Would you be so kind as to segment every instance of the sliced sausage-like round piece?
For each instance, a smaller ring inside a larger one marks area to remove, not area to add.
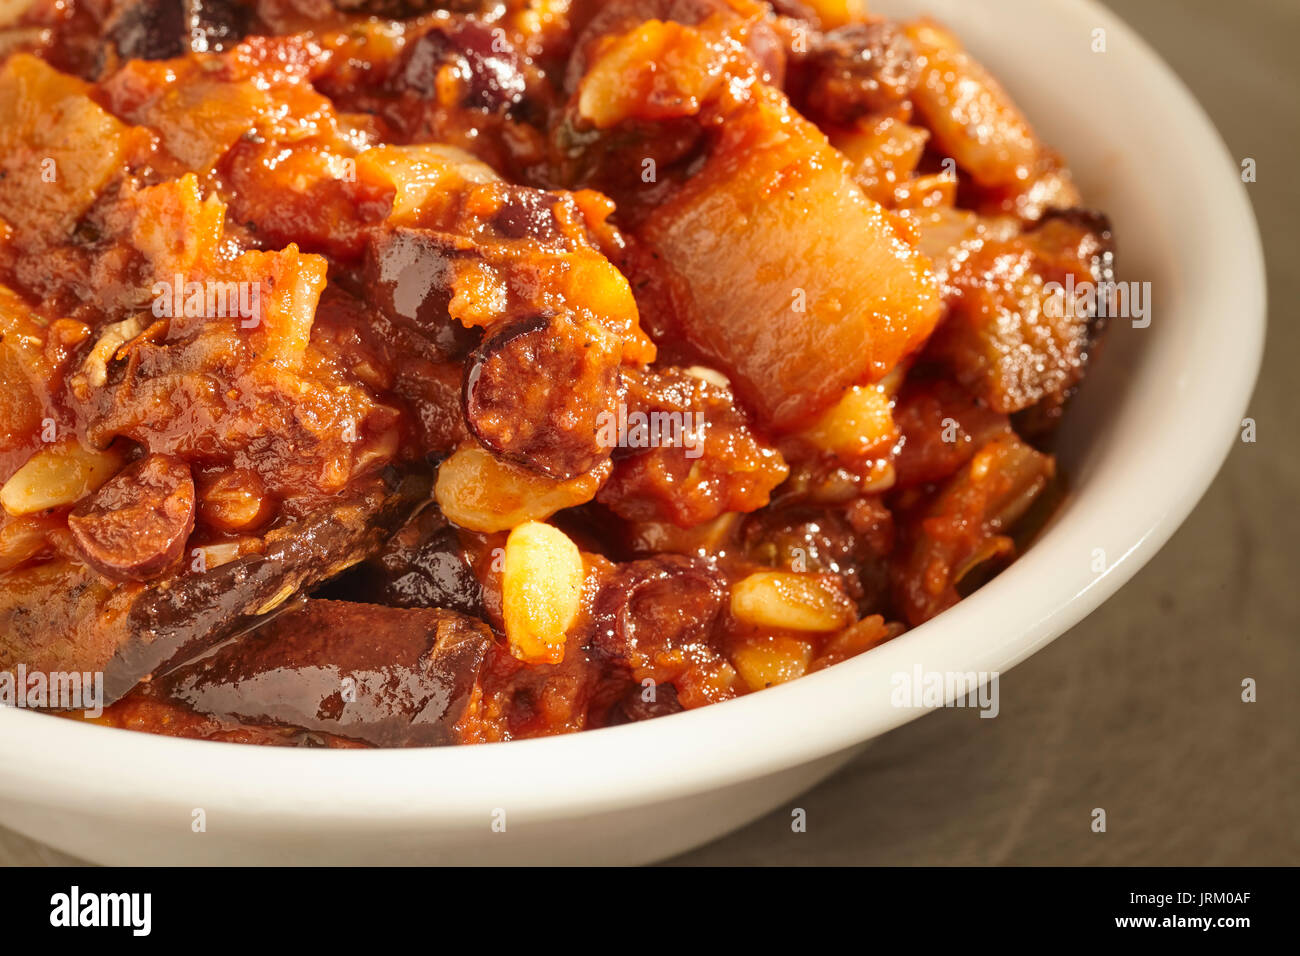
[[[561,314],[542,314],[510,322],[491,333],[471,356],[464,383],[465,419],[476,438],[495,455],[556,479],[567,480],[591,470],[608,458],[614,441],[610,440],[618,396],[618,372],[622,354],[619,339],[598,325]]]
[[[91,567],[110,578],[121,580],[145,580],[168,570],[180,559],[195,520],[195,486],[187,463],[173,456],[152,454],[125,468],[70,512],[68,524],[79,551]]]

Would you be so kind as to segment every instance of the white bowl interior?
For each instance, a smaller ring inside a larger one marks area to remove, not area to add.
[[[188,830],[191,808],[202,807],[232,833],[289,847],[318,837],[343,839],[348,832],[418,845],[421,833],[457,846],[455,835],[484,832],[485,815],[504,807],[524,823],[554,825],[687,798],[824,760],[924,712],[890,706],[891,675],[904,670],[1003,672],[1074,624],[1120,586],[1162,545],[1207,488],[1236,434],[1258,367],[1264,331],[1263,269],[1257,234],[1235,163],[1188,93],[1146,46],[1109,12],[1086,0],[893,0],[872,5],[887,13],[931,13],[951,26],[1011,90],[1045,139],[1066,154],[1091,204],[1112,216],[1121,279],[1151,281],[1154,295],[1151,327],[1137,330],[1117,319],[1098,368],[1069,412],[1062,458],[1073,489],[1052,523],[1019,561],[959,606],[889,644],[826,671],[729,703],[645,723],[558,738],[443,750],[355,752],[288,751],[172,739],[92,727],[21,711],[0,710],[0,818],[74,852],[122,858],[110,839],[83,847],[91,823],[139,837],[163,825]],[[1092,30],[1106,29],[1107,53],[1091,52]],[[1097,548],[1104,552],[1105,572],[1092,571]],[[767,807],[789,793],[779,785]]]

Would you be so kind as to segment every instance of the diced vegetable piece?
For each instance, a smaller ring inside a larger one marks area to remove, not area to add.
[[[0,572],[9,571],[37,554],[46,547],[48,532],[58,526],[58,516],[30,515],[15,517],[0,513]]]
[[[25,375],[25,365],[16,347],[11,346],[5,338],[0,338],[0,452],[8,452],[24,445],[33,433],[39,430],[42,413],[42,406]]]
[[[488,166],[462,150],[438,144],[424,144],[411,146],[385,145],[374,147],[361,153],[356,159],[358,177],[391,187],[394,191],[393,205],[388,220],[391,224],[417,224],[429,201],[436,203],[440,197],[449,200],[464,183],[485,183],[497,181],[500,177]]]
[[[895,623],[887,625],[881,615],[873,615],[862,619],[828,640],[818,655],[808,667],[808,672],[814,672],[848,659],[896,636],[904,630],[903,625]]]
[[[18,295],[6,287],[0,285],[0,480],[9,477],[32,453],[42,436],[48,412],[45,386],[51,370],[50,354],[46,347],[50,334],[50,328]],[[65,321],[60,323],[70,331],[74,325],[83,333],[86,326]]]
[[[288,370],[296,370],[301,364],[308,344],[318,302],[326,284],[327,262],[322,256],[301,253],[295,243],[275,252],[248,251],[224,268],[222,279],[230,278],[253,284],[258,291],[255,315],[241,319],[241,325],[248,329],[264,343],[258,358]]]
[[[506,634],[513,656],[528,662],[560,663],[564,657],[566,633],[576,620],[580,606],[584,574],[582,557],[577,547],[564,533],[553,527],[539,522],[525,522],[511,532],[506,542],[502,580],[502,608]]]
[[[930,134],[924,128],[908,124],[891,117],[887,117],[852,131],[837,131],[830,136],[832,145],[847,156],[853,164],[853,175],[856,182],[870,198],[882,204],[889,205],[893,202],[897,187],[911,176],[921,159]]]
[[[924,20],[907,25],[906,32],[922,62],[922,76],[914,94],[916,107],[934,134],[935,146],[951,157],[982,186],[1009,186],[1029,180],[1040,154],[1040,143],[1026,119],[996,79],[962,49],[956,38],[932,21]]]
[[[780,95],[770,90],[732,117],[706,164],[675,197],[652,214],[641,235],[681,282],[685,303],[678,318],[687,339],[730,377],[737,391],[766,425],[786,430],[815,416],[853,385],[880,379],[929,334],[939,315],[939,296],[928,261],[899,236],[882,207],[868,199],[851,180],[846,163],[815,127],[797,115]]]
[[[913,177],[899,184],[895,191],[890,207],[901,210],[925,210],[937,208],[951,208],[956,203],[957,183],[955,178],[946,174],[928,174]]]
[[[151,95],[126,115],[132,120],[160,131],[163,145],[184,167],[197,173],[210,171],[241,137],[255,130],[260,122],[275,111],[273,95],[265,83],[252,78],[238,81],[219,75],[209,78],[197,64],[134,60],[106,83],[109,96],[131,89],[148,89]]]
[[[801,5],[805,6],[816,14],[823,28],[833,28],[865,20],[868,15],[868,0],[800,0]]]
[[[213,194],[204,200],[195,174],[187,174],[179,178],[141,189],[130,197],[130,203],[137,213],[132,229],[132,241],[151,261],[156,279],[172,282],[177,274],[189,277],[199,268],[207,265],[216,257],[223,238],[226,205]]]
[[[930,353],[944,360],[958,380],[997,412],[1013,413],[1047,400],[1060,402],[1081,377],[1088,358],[1098,301],[1095,293],[1090,304],[1087,295],[1098,290],[1100,258],[1109,248],[1109,234],[1105,226],[1082,217],[1057,216],[1047,219],[1034,231],[1010,240],[985,242],[956,267],[948,282],[953,294],[949,315],[931,342]],[[1074,290],[1074,297],[1067,299],[1067,290]]]
[[[582,80],[578,94],[578,116],[600,129],[612,127],[630,116],[648,120],[660,120],[696,114],[701,105],[724,80],[720,48],[709,45],[701,32],[684,24],[651,19],[609,41]]]
[[[994,558],[1010,556],[1016,549],[1005,533],[1044,490],[1055,473],[1055,462],[1018,439],[1014,434],[1005,434],[987,443],[941,489],[930,502],[903,521],[904,552],[894,568],[894,597],[910,624],[915,627],[959,601],[957,586],[973,569]]]
[[[757,626],[814,632],[833,631],[849,625],[854,619],[854,608],[838,576],[775,572],[756,572],[735,584],[732,590],[731,613],[740,621]]]
[[[123,165],[131,129],[95,103],[87,94],[89,87],[78,78],[61,73],[32,55],[20,53],[10,57],[0,70],[0,216],[32,232],[55,233],[68,232]]]

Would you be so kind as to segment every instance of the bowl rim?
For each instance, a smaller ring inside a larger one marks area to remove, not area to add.
[[[1153,437],[1151,463],[1129,463],[1127,471],[1138,479],[1123,512],[1127,528],[1105,540],[1120,556],[1100,574],[1051,565],[1069,554],[1061,523],[1054,522],[1025,554],[976,593],[933,620],[865,654],[800,679],[725,703],[645,722],[548,738],[450,748],[336,751],[269,748],[182,739],[90,725],[0,706],[0,797],[30,801],[34,794],[48,808],[99,806],[105,817],[128,812],[142,819],[183,806],[203,806],[249,826],[310,830],[324,821],[385,829],[429,819],[479,821],[496,808],[514,807],[541,821],[671,799],[761,777],[835,753],[923,715],[926,709],[889,707],[887,675],[911,669],[1004,672],[1073,626],[1129,580],[1165,543],[1204,494],[1226,458],[1254,387],[1263,351],[1266,303],[1262,246],[1244,188],[1229,188],[1237,164],[1196,100],[1165,62],[1115,14],[1091,0],[1056,0],[1052,13],[1080,28],[1104,27],[1116,43],[1130,47],[1149,94],[1163,105],[1162,130],[1195,159],[1182,166],[1186,191],[1213,213],[1214,228],[1199,236],[1215,269],[1188,272],[1204,312],[1230,301],[1238,319],[1233,362],[1215,352],[1211,322],[1199,322],[1187,347],[1197,359],[1165,402],[1186,401],[1197,428]],[[1196,390],[1194,376],[1214,371],[1217,388]],[[1016,608],[1013,627],[999,627],[1007,608]],[[1050,572],[1052,587],[1024,588]]]

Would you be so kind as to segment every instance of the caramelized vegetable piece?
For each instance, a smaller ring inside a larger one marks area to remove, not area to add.
[[[939,316],[939,294],[928,262],[901,238],[882,209],[854,184],[844,161],[816,128],[793,112],[783,98],[772,92],[731,117],[706,164],[671,200],[653,213],[640,234],[678,279],[681,328],[688,340],[732,379],[735,389],[764,425],[787,430],[813,417],[852,385],[880,379],[928,336]]]
[[[909,24],[904,30],[920,58],[921,74],[914,96],[917,109],[933,133],[935,146],[951,157],[982,186],[1012,186],[1030,180],[1042,148],[1026,119],[996,79],[962,49],[955,37],[930,20]]]
[[[464,383],[464,408],[467,424],[480,442],[498,456],[555,479],[567,480],[592,470],[608,457],[613,443],[607,440],[617,414],[617,388],[621,349],[618,338],[594,323],[577,321],[567,314],[554,314],[517,320],[493,330],[468,360]]]
[[[19,52],[8,59],[0,70],[0,216],[27,232],[54,240],[69,230],[119,171],[132,141],[133,131],[90,99],[88,85],[29,55]]]
[[[432,746],[457,742],[454,727],[464,712],[492,636],[484,623],[440,609],[400,609],[313,599],[199,661],[172,671],[154,682],[145,693],[227,721],[264,727],[277,726],[357,740],[379,747]]]
[[[1081,377],[1089,357],[1099,311],[1105,312],[1106,300],[1101,283],[1109,266],[1110,234],[1105,221],[1085,214],[1048,216],[1035,230],[1013,239],[985,242],[956,267],[948,283],[954,292],[948,317],[929,345],[929,353],[943,359],[956,378],[997,412],[1013,413],[1045,401],[1059,403]]]
[[[1007,533],[1054,477],[1055,462],[1008,433],[985,444],[930,502],[907,516],[902,525],[903,555],[894,567],[894,596],[908,623],[915,627],[956,603],[960,597],[957,586],[973,569],[995,558],[1007,558],[1016,550]]]
[[[178,57],[188,52],[220,51],[234,45],[241,39],[249,18],[249,9],[238,0],[126,0],[117,4],[118,12],[110,16],[105,25],[105,39],[121,59],[157,60]]]
[[[108,577],[120,580],[147,580],[172,568],[180,558],[195,521],[195,488],[188,465],[176,457],[156,454],[145,457],[117,474],[93,495],[74,508],[67,520],[78,549],[89,565]]]
[[[0,574],[19,566],[47,549],[50,532],[56,530],[58,523],[57,517],[50,515],[30,515],[19,517],[12,517],[7,514],[0,514]]]
[[[887,206],[893,205],[901,188],[905,187],[922,158],[929,134],[923,127],[915,126],[888,116],[876,121],[864,121],[850,130],[833,132],[830,143],[852,161],[854,179],[870,198]],[[920,249],[929,254],[923,243]]]
[[[868,16],[868,0],[781,0],[775,5],[780,9],[786,7],[802,8],[812,13],[819,21],[821,25],[827,28],[838,27],[863,20]]]
[[[872,615],[857,622],[835,636],[823,646],[819,654],[808,667],[808,672],[814,672],[848,659],[897,636],[906,629],[899,623],[886,624],[880,615]]]
[[[0,671],[24,662],[32,670],[103,671],[106,702],[117,700],[148,674],[186,660],[257,623],[262,616],[281,607],[296,594],[312,588],[372,554],[405,521],[415,505],[428,497],[428,477],[415,472],[406,476],[376,476],[359,481],[352,489],[305,517],[268,531],[253,552],[207,570],[191,561],[178,573],[144,586],[138,583],[115,584],[83,565],[58,559],[7,572],[0,593]]]

